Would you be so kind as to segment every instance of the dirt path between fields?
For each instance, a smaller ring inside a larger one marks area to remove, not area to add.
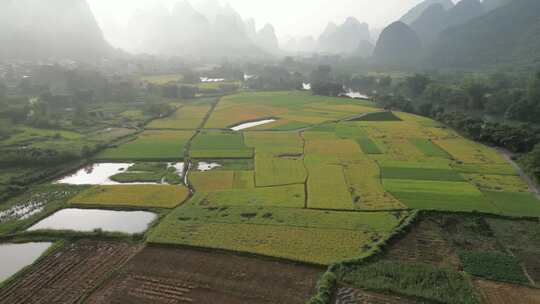
[[[189,190],[190,194],[189,199],[195,194],[195,190],[193,186],[189,181],[189,173],[193,166],[193,163],[190,154],[191,146],[194,139],[200,134],[207,122],[219,103],[222,97],[218,97],[216,101],[211,107],[203,119],[201,123],[195,130],[193,135],[185,145],[184,154],[184,170],[183,174],[184,178],[184,183]]]
[[[505,149],[501,148],[497,148],[497,149],[501,154],[514,168],[520,176],[521,178],[527,182],[529,189],[532,193],[534,193],[537,198],[540,199],[540,188],[536,182],[523,170],[519,164],[512,159],[514,155],[513,153]]]

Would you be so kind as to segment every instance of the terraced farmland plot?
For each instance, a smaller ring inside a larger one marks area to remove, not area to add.
[[[469,182],[477,187],[483,191],[490,191],[513,192],[529,192],[529,185],[518,176],[508,175],[494,175],[472,174],[462,174]]]
[[[381,166],[382,179],[405,179],[416,180],[439,181],[446,181],[465,182],[464,178],[457,172],[450,169],[450,170],[431,168],[415,168],[397,167],[393,167]]]
[[[168,222],[164,221],[150,234],[149,241],[153,243],[159,243],[185,245],[252,253],[323,265],[327,265],[342,260],[368,255],[375,242],[381,239],[382,235],[375,232],[355,231],[335,229],[323,229],[266,225],[234,224],[213,223],[201,222],[196,223],[188,222],[179,222],[172,226],[167,226]]]
[[[369,138],[365,137],[358,139],[358,142],[362,150],[365,154],[382,154],[381,150],[374,141]]]
[[[181,107],[174,113],[169,117],[161,119],[156,120],[150,123],[147,127],[149,129],[195,129],[199,127],[202,123],[205,117],[212,107],[209,105],[187,105]]]
[[[190,152],[191,157],[201,159],[215,159],[238,158],[252,158],[254,152],[252,148],[245,146],[242,134],[230,132],[212,131],[205,131],[201,133],[193,140]]]
[[[499,210],[485,197],[485,195],[476,188],[468,183],[464,182],[433,181],[415,180],[388,179],[384,179],[383,184],[384,188],[399,200],[411,208],[418,209],[422,209],[448,211],[464,211],[468,212],[475,211],[498,214]]]
[[[380,170],[376,163],[370,160],[366,160],[344,165],[345,174],[347,183],[350,189],[355,208],[361,210],[382,210],[405,209],[408,208],[393,197],[390,193],[386,192],[382,185],[380,174]]]
[[[354,210],[355,208],[351,194],[348,189],[343,167],[340,165],[327,165],[325,164],[317,165],[307,164],[308,172],[309,176],[307,185],[308,199],[307,208],[321,209],[342,210]]]
[[[454,139],[435,140],[435,143],[441,147],[457,160],[467,164],[507,164],[504,158],[495,150],[484,145],[461,138]]]
[[[303,135],[306,140],[305,152],[307,156],[325,156],[343,159],[358,159],[363,157],[363,154],[359,146],[355,140],[349,139],[337,139],[332,133],[314,132],[307,132]]]
[[[221,206],[210,203],[204,200],[203,196],[196,195],[194,199],[174,210],[172,214],[168,216],[167,221],[173,223],[176,221],[188,222],[196,222],[263,225],[282,226],[329,229],[337,229],[357,231],[368,231],[385,233],[389,232],[402,220],[408,215],[408,212],[378,212],[374,213],[362,212],[355,212],[323,211],[319,210],[256,206]]]
[[[452,167],[456,170],[462,173],[471,174],[475,174],[498,175],[518,175],[514,168],[508,163],[502,164],[453,164]]]
[[[95,206],[93,205],[112,206],[138,207],[161,208],[173,208],[187,199],[189,192],[187,188],[183,186],[153,185],[118,185],[113,186],[97,186],[83,191],[69,201],[73,204]]]
[[[419,150],[423,152],[425,156],[430,157],[436,157],[449,158],[450,156],[446,151],[432,142],[431,140],[427,139],[420,138],[416,138],[414,139],[410,139],[411,143],[415,145]]]
[[[288,133],[266,132],[247,132],[244,134],[245,140],[245,144],[250,147],[255,148],[256,153],[270,154],[276,156],[291,156],[303,154],[303,141],[298,133]]]
[[[99,154],[96,158],[100,160],[118,160],[163,161],[169,160],[172,161],[183,159],[184,153],[185,145],[190,139],[194,135],[194,131],[145,131],[134,140],[114,148],[110,148]]]
[[[307,176],[303,160],[301,157],[276,157],[259,153],[257,153],[255,157],[255,179],[257,187],[264,187],[281,185],[300,184],[304,184]]]
[[[282,186],[255,188],[225,190],[221,191],[215,191],[204,194],[205,198],[208,202],[210,204],[221,206],[271,206],[297,208],[304,208],[305,202],[304,185],[290,185],[286,186]]]
[[[493,192],[485,191],[484,193],[487,198],[497,207],[501,214],[506,215],[513,216],[536,217],[540,216],[540,201],[531,193],[503,192]]]
[[[190,173],[189,178],[196,191],[203,192],[207,192],[223,190],[229,190],[233,188],[234,178],[234,171],[212,171],[208,172],[194,172]]]
[[[295,129],[287,126],[292,123],[296,127],[342,119],[360,113],[378,111],[378,109],[361,104],[360,102],[341,98],[314,96],[307,93],[291,91],[289,92],[268,92],[244,93],[226,97],[222,99],[204,128],[226,128],[242,122],[258,120],[271,117],[276,117],[280,119],[275,123],[255,128],[261,130],[267,130],[275,128],[280,129]],[[281,123],[280,120],[284,120],[285,124]]]

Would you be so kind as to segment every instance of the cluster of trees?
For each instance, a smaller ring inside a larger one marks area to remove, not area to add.
[[[540,143],[540,136],[536,130],[527,124],[512,125],[501,123],[487,122],[479,118],[475,118],[463,113],[454,112],[446,113],[440,110],[433,111],[434,118],[455,129],[475,140],[494,146],[502,147],[516,153],[525,153],[531,151],[536,144]]]
[[[357,75],[341,71],[337,73],[333,71],[332,67],[328,65],[320,65],[311,72],[309,79],[314,94],[330,96],[338,96],[344,93],[346,88],[355,91],[362,92],[369,95],[385,93],[390,91],[392,87],[393,81],[392,77],[388,75],[377,76],[367,75]]]
[[[401,91],[424,103],[450,110],[457,110],[475,112],[482,114],[487,114],[511,120],[536,123],[540,122],[540,73],[535,74],[530,80],[524,81],[520,78],[514,78],[503,73],[496,73],[486,77],[465,77],[462,81],[446,82],[434,80],[425,75],[418,74],[407,78],[404,83]]]
[[[247,80],[247,87],[251,89],[260,90],[290,90],[301,89],[303,81],[303,76],[299,73],[291,72],[283,66],[277,65],[265,65],[260,71],[257,76]]]

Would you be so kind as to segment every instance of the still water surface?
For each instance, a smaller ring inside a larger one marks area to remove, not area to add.
[[[33,242],[35,243],[13,244],[0,244],[0,282],[4,281],[25,267],[30,265],[40,257],[53,243],[48,242]]]
[[[71,208],[61,210],[46,218],[28,229],[29,231],[44,230],[69,230],[81,232],[91,232],[97,229],[109,232],[119,232],[131,234],[137,233],[141,233],[147,230],[149,224],[156,219],[157,215],[154,213],[143,211],[118,211],[94,209],[79,209]]]

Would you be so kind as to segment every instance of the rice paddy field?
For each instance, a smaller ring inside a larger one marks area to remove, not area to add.
[[[539,287],[520,274],[519,264],[527,261],[534,276],[538,264],[530,257],[539,250],[516,246],[513,257],[494,246],[471,250],[477,237],[487,237],[483,229],[489,226],[503,236],[504,229],[497,219],[536,221],[540,216],[540,202],[527,183],[496,150],[464,138],[452,130],[430,119],[405,113],[387,112],[366,101],[315,96],[302,92],[246,92],[223,97],[217,101],[201,100],[180,105],[171,116],[155,120],[138,133],[99,154],[96,160],[118,162],[143,161],[147,163],[184,160],[180,185],[152,185],[140,184],[81,187],[53,210],[68,206],[123,209],[157,209],[162,216],[139,240],[160,255],[160,251],[189,250],[214,252],[247,258],[300,264],[323,273],[326,266],[337,264],[342,272],[339,283],[348,286],[340,289],[340,296],[368,294],[383,299],[390,294],[405,299],[401,303],[433,302],[442,303],[478,303],[471,276],[535,288]],[[145,294],[128,293],[131,297],[166,303],[170,298],[159,297],[153,288],[174,293],[168,296],[178,300],[188,289],[152,273],[139,274],[137,278],[126,275],[136,270],[124,268],[120,272],[127,285],[144,286]],[[429,263],[431,258],[413,259],[415,263],[377,258],[390,245],[389,256],[393,256],[392,247],[415,238],[423,238],[406,249],[409,257],[428,247],[440,250],[452,260],[444,269]],[[452,218],[437,219],[408,230],[418,217],[422,214],[457,214],[464,219],[483,217],[458,227]],[[483,270],[485,256],[495,263],[510,264],[492,273]],[[276,121],[233,132],[231,127],[271,118]],[[518,279],[507,281],[503,269],[510,269]],[[320,279],[319,292],[326,282],[337,281],[324,276]],[[458,234],[469,228],[473,231],[459,239]],[[432,292],[433,286],[442,286],[441,293]],[[99,295],[112,291],[103,289],[95,292]],[[97,303],[103,298],[89,296]],[[166,77],[147,81],[167,81]],[[456,292],[461,293],[459,299],[451,296]],[[136,264],[144,266],[145,261],[139,259]],[[113,278],[108,284],[116,284]]]

